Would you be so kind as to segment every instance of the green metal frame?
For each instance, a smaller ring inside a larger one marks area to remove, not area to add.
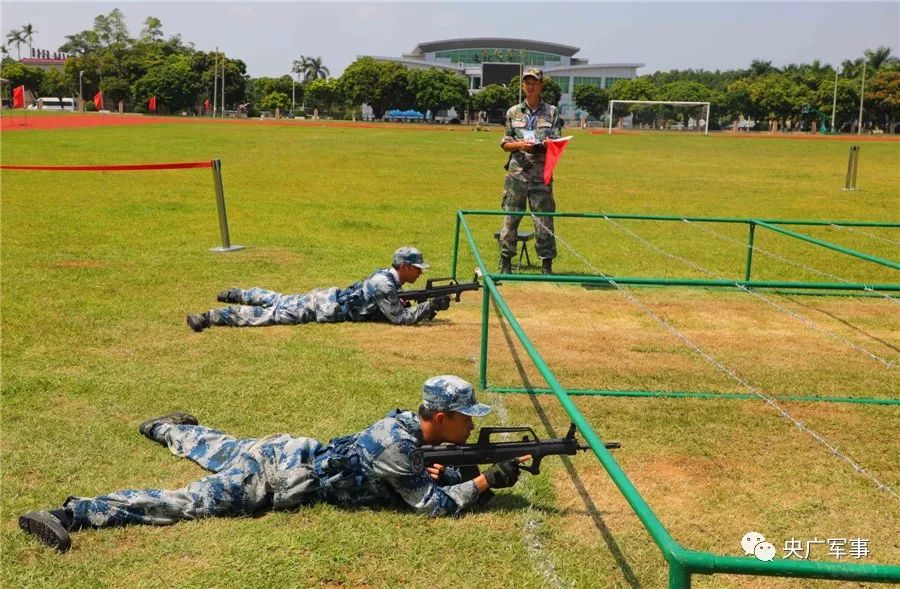
[[[661,551],[669,566],[669,589],[689,589],[693,575],[718,573],[765,576],[779,576],[892,583],[900,583],[900,566],[877,564],[848,564],[803,560],[781,560],[765,562],[752,558],[728,556],[692,550],[682,546],[673,538],[633,484],[572,400],[571,395],[587,394],[631,396],[661,396],[715,398],[750,398],[754,396],[725,393],[704,393],[644,391],[571,391],[563,387],[522,328],[497,287],[498,280],[586,283],[653,284],[662,285],[725,286],[772,287],[775,283],[759,283],[750,280],[753,237],[756,225],[872,262],[897,268],[896,262],[885,260],[781,228],[775,225],[828,225],[896,227],[900,224],[845,221],[839,222],[713,218],[697,218],[579,213],[550,213],[562,217],[637,219],[655,221],[695,221],[749,224],[750,232],[745,280],[738,283],[720,284],[728,281],[700,281],[651,279],[647,278],[628,281],[627,277],[539,276],[495,274],[489,271],[466,220],[466,215],[525,215],[529,213],[509,213],[501,211],[457,211],[451,273],[456,277],[460,228],[463,230],[484,281],[482,309],[481,344],[479,383],[481,390],[512,393],[523,392],[554,394],[557,399]],[[549,388],[535,390],[490,388],[487,384],[487,366],[489,311],[492,300],[517,337]],[[850,284],[834,285],[818,283],[789,282],[777,283],[777,287],[856,290],[873,289],[873,285]],[[882,403],[886,400],[824,397],[800,397],[796,400]],[[898,284],[877,285],[877,289],[894,291],[900,289]]]

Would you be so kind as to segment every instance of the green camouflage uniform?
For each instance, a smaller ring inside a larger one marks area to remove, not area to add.
[[[543,181],[545,151],[539,147],[535,153],[519,152],[511,153],[507,168],[502,205],[504,211],[526,211],[526,201],[532,212],[552,212],[556,210],[552,182],[546,186]],[[559,115],[557,107],[541,102],[532,111],[525,101],[512,107],[506,112],[506,131],[500,146],[510,142],[524,141],[524,130],[535,130],[535,142],[540,143],[546,138],[560,138],[564,121]],[[553,217],[538,217],[535,223],[536,249],[538,256],[543,259],[551,259],[557,256],[556,243],[553,234]],[[512,258],[516,252],[516,243],[518,227],[522,216],[506,216],[499,237],[502,256]]]

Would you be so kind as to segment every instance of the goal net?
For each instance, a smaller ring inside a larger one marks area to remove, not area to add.
[[[708,133],[710,102],[659,101],[639,100],[610,100],[608,114],[608,127],[610,135],[614,129],[649,129]]]

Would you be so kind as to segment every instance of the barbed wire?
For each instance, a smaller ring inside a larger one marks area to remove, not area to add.
[[[858,473],[872,481],[878,489],[886,492],[900,500],[900,494],[892,488],[878,479],[877,476],[864,467],[851,457],[786,410],[773,398],[767,395],[759,388],[750,384],[734,370],[701,348],[670,323],[651,309],[625,288],[600,270],[576,250],[564,239],[559,236],[540,221],[534,214],[530,212],[536,227],[541,227],[567,248],[574,256],[582,261],[596,275],[609,279],[609,284],[613,285],[629,302],[637,307],[659,324],[667,331],[680,340],[695,353],[753,394],[762,400],[779,414],[792,423],[799,429],[812,437],[815,441],[824,446],[836,457],[846,462]]]
[[[782,312],[793,317],[811,329],[825,334],[834,339],[879,362],[890,369],[895,367],[894,362],[887,360],[863,347],[850,341],[829,329],[820,326],[807,317],[795,311],[788,309],[767,297],[746,287],[739,283],[734,283],[735,287],[763,301]],[[726,280],[726,278],[688,259],[666,251],[621,225],[616,221],[606,216],[602,217],[618,229],[649,248],[664,256],[677,260],[690,267],[711,277],[722,280]]]
[[[742,247],[749,247],[754,251],[772,257],[795,267],[848,284],[852,282],[833,274],[819,270],[766,250],[754,244],[753,246],[716,231],[697,222],[682,218],[682,221],[689,224],[722,240],[736,244]],[[864,285],[864,290],[881,296],[889,300],[895,304],[900,304],[900,300],[898,300],[888,294],[868,286]]]
[[[833,223],[828,224],[834,228],[841,230],[846,230],[854,233],[858,233],[877,240],[896,245],[900,245],[900,241],[894,240],[880,236],[864,231],[860,229],[847,226],[843,226]]]

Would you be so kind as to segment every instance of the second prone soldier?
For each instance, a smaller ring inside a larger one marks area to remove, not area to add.
[[[385,321],[399,325],[410,325],[434,318],[437,312],[449,308],[450,300],[447,296],[436,298],[408,308],[400,299],[398,293],[403,284],[414,283],[428,266],[418,248],[405,246],[398,249],[393,255],[392,267],[378,270],[365,279],[357,282],[344,289],[334,287],[318,289],[302,294],[287,295],[259,288],[225,290],[217,296],[217,301],[241,305],[236,307],[227,307],[187,316],[187,324],[197,333],[211,326],[227,326],[236,327],[301,324],[311,322],[330,323],[348,321]]]

